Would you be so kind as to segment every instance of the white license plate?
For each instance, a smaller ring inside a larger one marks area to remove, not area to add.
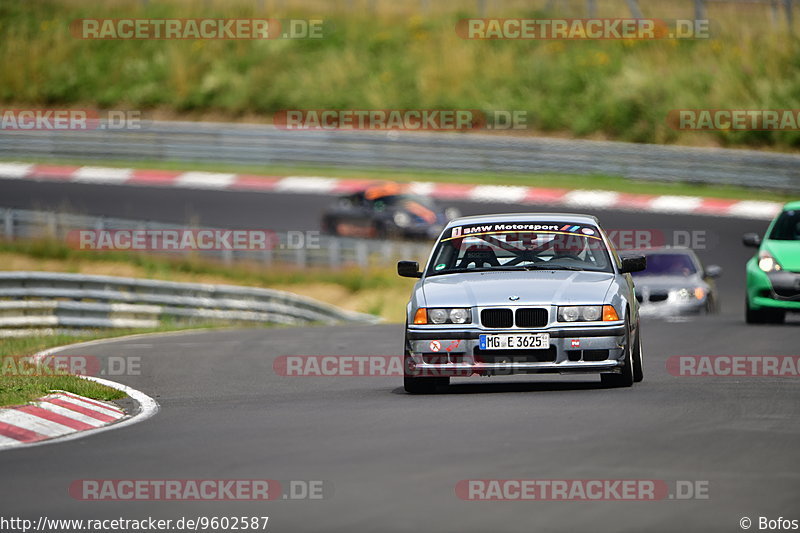
[[[511,334],[479,335],[479,346],[481,350],[506,349],[518,349],[522,350],[529,349],[545,349],[549,348],[549,333],[536,333],[534,334],[529,333],[525,334]]]

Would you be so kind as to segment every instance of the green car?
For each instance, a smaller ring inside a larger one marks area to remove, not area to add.
[[[787,311],[800,312],[800,200],[785,204],[781,213],[772,221],[763,240],[757,233],[748,233],[743,236],[743,243],[747,246],[758,248],[758,253],[746,263],[746,323],[783,323]]]

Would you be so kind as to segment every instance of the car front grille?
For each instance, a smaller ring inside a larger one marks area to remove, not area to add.
[[[508,308],[493,308],[491,309],[484,309],[481,313],[481,322],[484,327],[491,328],[510,328],[515,325],[521,328],[537,328],[547,326],[549,314],[547,309],[543,308],[521,308],[514,311]]]
[[[531,328],[543,327],[547,325],[548,321],[548,311],[543,308],[522,308],[516,310],[516,324],[518,327]]]
[[[496,309],[484,309],[481,313],[481,322],[485,328],[510,328],[513,324],[513,314],[511,309],[501,308]]]
[[[649,297],[649,301],[652,302],[658,302],[667,300],[668,296],[668,292],[663,292],[659,291],[661,292],[654,292],[650,293]]]

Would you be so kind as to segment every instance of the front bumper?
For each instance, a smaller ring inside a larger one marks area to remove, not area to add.
[[[758,267],[755,259],[751,259],[748,263],[746,269],[747,279],[746,283],[749,306],[753,309],[776,308],[792,311],[800,311],[800,273],[785,271],[767,274]]]
[[[639,307],[639,313],[641,317],[666,317],[696,315],[708,312],[708,304],[705,298],[701,300],[694,299],[686,302],[674,302],[668,301],[653,303],[642,303]]]
[[[625,326],[623,322],[600,326],[555,327],[536,329],[510,329],[453,328],[409,327],[406,334],[407,340],[406,348],[411,360],[407,371],[410,375],[451,376],[527,374],[534,373],[587,373],[618,372],[624,363]],[[550,344],[548,349],[527,350],[480,350],[479,336],[483,334],[525,334],[529,333],[550,333]]]

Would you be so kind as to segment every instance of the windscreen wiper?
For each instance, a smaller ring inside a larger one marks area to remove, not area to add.
[[[450,273],[473,272],[479,272],[502,271],[524,271],[529,270],[523,266],[497,266],[495,267],[488,267],[466,268],[458,268],[439,272],[442,273]]]
[[[570,266],[562,265],[528,265],[522,268],[529,270],[559,270],[580,271],[584,271],[584,269],[579,267]]]

